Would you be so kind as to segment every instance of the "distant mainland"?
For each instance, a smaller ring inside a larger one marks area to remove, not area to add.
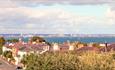
[[[21,34],[23,33],[17,34],[7,34],[3,33],[5,34],[0,34],[0,36],[7,37],[30,37],[35,36],[48,37],[115,37],[115,34],[33,34],[35,33],[31,34],[33,33],[25,34]]]

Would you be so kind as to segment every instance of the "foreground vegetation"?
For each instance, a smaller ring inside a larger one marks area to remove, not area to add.
[[[24,57],[24,60],[23,58],[22,63],[26,66],[26,70],[115,70],[115,54],[114,52],[104,53],[103,53],[87,52],[78,54],[71,52],[63,53],[55,52],[57,53],[52,52],[54,53],[46,53],[42,55],[31,54]]]
[[[5,41],[4,37],[0,37],[0,56],[2,53],[2,48],[5,43]]]

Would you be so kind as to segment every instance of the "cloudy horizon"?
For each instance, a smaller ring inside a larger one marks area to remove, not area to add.
[[[0,3],[0,33],[32,33],[51,34],[115,34],[115,1],[111,0],[86,0],[88,1],[80,0],[1,0]]]

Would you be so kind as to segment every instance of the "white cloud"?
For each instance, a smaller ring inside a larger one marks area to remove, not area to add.
[[[0,18],[0,23],[2,27],[3,27],[5,28],[0,31],[2,32],[6,32],[8,28],[9,31],[7,32],[25,32],[23,33],[28,32],[33,32],[48,33],[59,33],[61,32],[66,33],[70,32],[69,33],[73,32],[71,33],[75,32],[76,34],[78,31],[77,27],[79,23],[78,22],[78,21],[86,19],[84,18],[86,17],[81,17],[74,14],[72,14],[69,12],[67,12],[61,9],[54,9],[38,10],[30,8],[18,8],[12,9],[6,8],[8,9],[4,9],[8,11],[6,12],[2,12],[4,10],[0,9],[0,12],[1,10],[0,15],[1,15]]]
[[[17,3],[12,2],[14,1],[6,0],[0,0],[0,8],[13,8],[17,7]]]
[[[94,31],[95,33],[95,31],[100,32],[105,30],[109,31],[113,29],[115,24],[112,24],[113,27],[110,30],[111,25],[110,24],[111,21],[109,21],[108,16],[107,16],[103,18],[99,18],[92,16],[82,16],[76,13],[75,15],[73,12],[69,12],[62,9],[37,9],[26,7],[21,7],[17,8],[10,8],[0,9],[0,26],[1,30],[0,31],[1,33],[8,32],[12,33],[17,32],[22,33],[20,32],[25,33],[37,33],[35,32],[40,33],[88,33],[88,29],[90,34],[94,32],[90,32],[90,31]],[[112,23],[114,23],[113,20]]]
[[[111,4],[112,5],[109,5],[106,15],[108,21],[110,25],[114,25],[115,23],[115,5]]]
[[[25,27],[26,29],[26,27],[30,29],[36,27],[36,25],[31,23],[27,23]]]
[[[109,4],[113,3],[114,5],[115,1],[113,0],[1,0],[0,3],[0,7],[5,7],[3,8],[7,7],[5,8],[18,7],[22,6],[29,7],[30,7],[42,5],[48,5],[46,6],[57,4],[62,4],[66,5],[64,4],[78,5],[85,5],[90,4],[88,5],[101,4]]]

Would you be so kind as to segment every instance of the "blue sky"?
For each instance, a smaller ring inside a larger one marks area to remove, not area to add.
[[[113,2],[111,3],[106,3],[106,0],[105,0],[98,2],[95,0],[88,0],[87,2],[82,0],[80,2],[79,0],[77,1],[74,0],[69,2],[69,0],[67,1],[57,1],[55,0],[54,2],[50,1],[45,2],[45,1],[41,3],[42,2],[38,2],[30,3],[32,2],[22,3],[7,2],[7,0],[6,1],[0,2],[3,5],[0,5],[0,33],[39,33],[46,34],[44,33],[54,34],[56,33],[61,34],[65,34],[63,33],[70,34],[114,34],[115,32],[115,14]],[[64,4],[67,2],[69,4]],[[76,4],[73,4],[74,3]]]
[[[58,8],[66,10],[64,11],[72,12],[72,13],[81,15],[86,16],[92,16],[103,17],[105,15],[108,8],[108,5],[63,5],[58,4],[54,5],[48,6],[41,5],[43,6],[37,6],[38,9],[43,9],[52,8],[50,9]]]
[[[53,9],[57,8],[58,9],[62,9],[66,11],[71,12],[75,14],[78,14],[84,16],[91,16],[104,17],[108,8],[108,5],[107,4],[101,5],[62,5],[58,4],[54,5],[48,5],[50,6],[42,5],[38,6],[40,5],[36,6],[32,6],[34,7],[29,6],[34,9],[40,9],[38,10],[43,9]]]

